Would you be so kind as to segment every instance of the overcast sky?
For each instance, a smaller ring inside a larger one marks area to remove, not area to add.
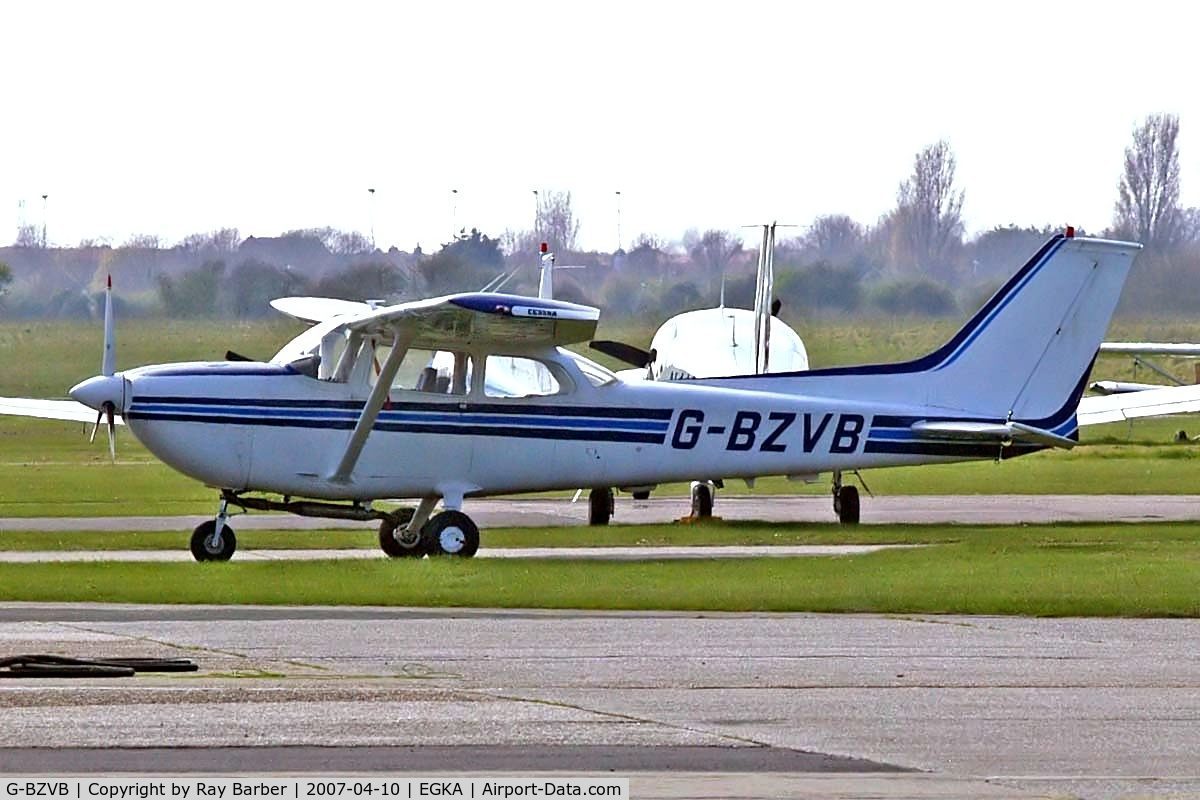
[[[571,191],[585,247],[610,250],[617,245],[617,191],[621,192],[623,243],[646,231],[671,241],[690,228],[731,228],[773,219],[804,225],[821,213],[845,213],[869,225],[890,208],[919,148],[945,137],[956,154],[968,233],[1003,224],[1072,224],[1096,231],[1110,223],[1123,154],[1135,124],[1156,111],[1180,115],[1183,203],[1200,206],[1200,63],[1186,3],[1013,2],[580,2],[248,3],[31,2],[0,5],[0,98],[0,243],[12,242],[21,219],[40,226],[45,212],[50,243],[69,246],[89,237],[119,244],[133,234],[158,234],[170,245],[188,233],[235,226],[244,237],[326,225],[368,233],[373,222],[379,246],[436,248],[455,224],[497,234],[531,227],[535,189]]]

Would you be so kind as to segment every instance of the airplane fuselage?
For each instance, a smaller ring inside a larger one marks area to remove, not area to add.
[[[125,372],[125,418],[130,429],[157,457],[183,473],[214,487],[329,499],[363,499],[471,495],[691,480],[700,475],[717,478],[809,473],[1000,455],[1000,447],[905,443],[907,425],[930,414],[918,408],[700,385],[643,382],[590,385],[561,350],[541,353],[574,379],[566,392],[549,397],[495,398],[394,391],[384,407],[348,481],[330,477],[365,403],[367,387],[314,379],[278,364],[204,363],[147,367]]]

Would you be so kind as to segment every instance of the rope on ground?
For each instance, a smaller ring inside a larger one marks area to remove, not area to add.
[[[0,678],[54,678],[129,677],[138,672],[189,672],[198,670],[198,665],[189,659],[127,658],[75,658],[44,654],[33,654],[0,658]]]

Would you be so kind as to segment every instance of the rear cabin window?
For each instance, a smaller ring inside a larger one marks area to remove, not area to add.
[[[392,382],[392,389],[442,395],[466,395],[470,389],[471,361],[469,356],[446,351],[432,351],[411,347],[406,353]],[[371,384],[375,383],[390,350],[388,346],[376,346],[374,356],[374,362],[371,366]]]

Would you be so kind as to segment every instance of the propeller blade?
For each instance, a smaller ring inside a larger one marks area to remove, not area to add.
[[[102,408],[98,413],[89,438],[89,444],[94,443],[95,438],[104,413]]]
[[[651,352],[622,342],[607,340],[594,340],[589,343],[590,347],[604,354],[629,364],[635,367],[646,367],[654,361],[654,357]]]
[[[104,403],[103,410],[106,416],[107,422],[108,442],[111,461],[115,463],[115,409],[112,403]]]
[[[101,375],[110,376],[115,373],[115,339],[112,300],[112,282],[111,275],[108,275],[105,302],[104,335],[104,348],[102,360]]]

